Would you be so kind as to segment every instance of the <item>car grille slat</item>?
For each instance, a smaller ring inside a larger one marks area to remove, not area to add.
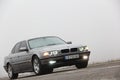
[[[70,49],[63,49],[62,48],[61,53],[66,53],[73,52],[77,52],[79,50],[76,48],[72,48]]]
[[[71,48],[70,51],[73,52],[77,52],[78,49],[76,48]]]
[[[69,49],[63,49],[62,51],[61,49],[61,53],[69,53]]]

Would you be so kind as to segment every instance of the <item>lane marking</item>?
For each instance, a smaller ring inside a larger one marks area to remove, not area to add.
[[[83,71],[84,72],[94,70],[106,69],[115,68],[119,68],[120,66],[120,65],[115,65],[117,66],[110,66],[106,67],[94,68],[87,68],[83,69],[79,70],[81,69],[77,70],[64,72],[65,73],[71,73],[82,72]]]
[[[120,67],[120,65],[115,65],[117,66],[110,66],[97,68],[91,68],[95,70],[100,69],[105,69],[116,68]]]

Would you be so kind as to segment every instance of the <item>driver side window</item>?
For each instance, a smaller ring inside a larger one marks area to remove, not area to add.
[[[24,47],[24,48],[28,49],[26,42],[27,41],[22,41],[20,44],[20,48],[19,49]]]

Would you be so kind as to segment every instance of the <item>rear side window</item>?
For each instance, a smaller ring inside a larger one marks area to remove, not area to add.
[[[15,46],[14,46],[11,52],[11,53],[15,53]]]
[[[11,53],[15,54],[13,53],[18,53],[19,51],[20,43],[17,43],[14,47],[11,52]]]
[[[15,47],[15,53],[18,53],[19,51],[20,43],[18,43]]]

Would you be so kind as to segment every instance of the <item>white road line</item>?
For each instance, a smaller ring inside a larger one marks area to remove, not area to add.
[[[120,65],[115,65],[117,66],[111,66],[99,68],[91,68],[93,69],[89,68],[82,69],[80,70],[81,69],[77,70],[64,72],[65,73],[69,74],[70,73],[74,73],[84,71],[84,72],[90,70],[95,70],[106,69],[115,68],[119,68],[120,66]]]
[[[113,66],[103,67],[97,68],[93,68],[94,70],[101,69],[106,69],[115,68],[119,68],[120,66],[120,65],[115,65],[117,66]]]

